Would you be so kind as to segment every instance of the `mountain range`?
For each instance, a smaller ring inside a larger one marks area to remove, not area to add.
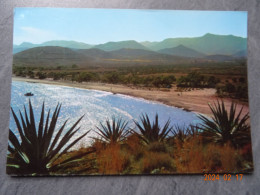
[[[182,45],[195,50],[199,52],[203,53],[207,55],[219,54],[224,55],[231,55],[239,51],[248,49],[247,48],[247,38],[244,38],[231,35],[216,35],[208,33],[201,37],[187,38],[172,38],[166,39],[161,42],[151,42],[148,44],[150,49],[157,51],[160,50],[167,48],[177,47],[178,45]]]
[[[80,42],[72,41],[56,40],[52,40],[54,41],[48,41],[41,44],[35,44],[27,42],[24,42],[19,45],[13,45],[13,52],[14,54],[25,50],[37,47],[50,46],[56,46],[69,48],[74,49],[88,49],[94,46],[92,45]]]
[[[201,37],[189,38],[174,38],[166,39],[160,42],[138,42],[133,40],[114,42],[109,42],[97,45],[92,45],[80,42],[72,41],[50,41],[40,44],[36,44],[25,42],[19,45],[14,45],[13,49],[14,57],[14,63],[23,64],[40,64],[44,65],[65,64],[63,65],[74,63],[84,65],[92,63],[122,63],[122,61],[132,63],[139,63],[144,62],[153,64],[164,63],[173,63],[195,59],[219,61],[231,61],[240,58],[246,58],[247,54],[247,40],[248,39],[231,35],[219,35],[207,34]]]
[[[158,51],[164,49],[176,47],[182,45],[189,48],[208,55],[218,54],[225,55],[231,55],[237,52],[242,51],[247,49],[247,38],[244,38],[231,35],[216,35],[208,33],[203,36],[191,38],[169,38],[164,40],[160,42],[148,42],[150,41],[142,42],[138,42],[133,40],[114,42],[108,42],[103,44],[93,45],[80,42],[72,41],[57,40],[45,42],[41,44],[36,44],[25,42],[19,45],[13,45],[13,53],[17,53],[24,50],[36,47],[47,46],[56,46],[65,47],[73,49],[86,49],[95,48],[100,49],[106,51],[111,51],[120,49],[124,48],[149,50]]]

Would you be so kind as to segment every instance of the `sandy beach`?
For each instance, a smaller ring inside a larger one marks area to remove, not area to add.
[[[86,82],[80,83],[63,80],[56,81],[45,79],[44,80],[24,78],[25,77],[12,77],[13,81],[18,81],[39,83],[46,84],[67,86],[71,87],[87,89],[91,89],[112,92],[118,94],[122,94],[140,98],[143,98],[147,100],[156,101],[171,106],[182,108],[186,110],[200,113],[208,115],[211,115],[211,111],[207,103],[213,104],[218,99],[215,94],[216,90],[211,88],[209,89],[198,89],[187,91],[180,92],[176,90],[176,87],[172,87],[172,88],[168,90],[152,89],[132,87],[124,85],[107,84],[103,83]],[[249,111],[248,103],[244,102],[237,102],[237,108],[240,110],[243,105],[243,115]],[[230,107],[232,100],[230,99],[223,99],[228,108]]]

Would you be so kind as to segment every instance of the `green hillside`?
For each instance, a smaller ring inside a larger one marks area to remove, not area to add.
[[[142,64],[146,65],[148,64],[152,65],[165,64],[173,64],[184,61],[188,63],[188,60],[181,57],[164,54],[157,53],[157,52],[140,49],[121,49],[113,51],[104,51],[96,48],[75,50],[63,47],[49,46],[44,47],[38,47],[29,49],[18,53],[14,55],[14,64],[17,66],[58,66],[60,65],[64,66],[76,64],[80,66],[98,66],[115,65],[124,66]]]
[[[139,43],[148,48],[152,48],[153,47],[157,44],[160,42],[158,42],[144,41],[145,42],[141,42]]]
[[[106,51],[110,51],[122,49],[124,48],[129,49],[139,49],[148,50],[148,48],[147,48],[141,44],[133,40],[129,40],[129,41],[111,42],[108,42],[104,44],[100,44],[93,47],[99,49]]]
[[[52,46],[48,46],[44,47],[38,47],[29,49],[18,53],[14,55],[14,64],[19,65],[41,66],[44,65],[44,66],[63,65],[82,64],[86,61],[93,60],[93,59],[82,54],[78,52],[68,48]]]
[[[92,45],[80,42],[72,41],[55,40],[42,43],[43,44],[36,44],[25,42],[19,45],[13,45],[13,52],[14,54],[25,50],[30,48],[46,46],[56,46],[69,48],[74,49],[88,49],[92,48],[99,49],[105,51],[113,51],[123,49],[137,49],[158,51],[161,53],[176,55],[171,53],[174,52],[181,56],[188,56],[184,53],[190,54],[193,57],[201,56],[200,52],[201,53],[207,55],[232,55],[242,51],[245,51],[237,55],[245,55],[247,48],[247,38],[244,38],[231,35],[216,35],[208,33],[201,37],[187,38],[169,38],[164,40],[160,42],[153,42],[147,41],[139,43],[133,40],[114,42],[109,42],[102,44],[96,45]],[[177,51],[163,50],[177,47],[180,45],[187,48],[177,48],[176,50],[185,50],[187,51]],[[199,52],[196,54],[191,51],[187,52],[188,48]]]
[[[114,59],[118,58],[118,55],[116,54],[114,54],[110,52],[104,51],[100,49],[94,48],[90,48],[92,49],[81,49],[76,51],[78,52],[84,55],[84,56],[93,58],[98,59]]]
[[[27,42],[24,42],[19,45],[13,45],[13,53],[15,54],[22,51],[32,48],[38,47],[49,46],[53,46],[64,47],[74,49],[88,49],[92,47],[93,46],[85,43],[73,41],[55,40],[51,41],[49,41],[39,44],[35,44]]]
[[[248,49],[247,48],[247,39],[245,38],[238,37],[231,35],[216,35],[210,34],[208,33],[201,37],[189,38],[172,38],[166,39],[150,47],[150,49],[157,51],[160,50],[168,48],[177,47],[178,45],[182,45],[186,47],[190,48],[202,53],[209,55],[218,54],[227,55],[231,55],[239,51]]]
[[[76,49],[88,49],[92,47],[92,45],[80,42],[72,41],[55,40],[54,40],[52,41],[50,41],[42,43],[41,46],[55,46],[64,47]]]
[[[163,49],[158,51],[160,53],[172,55],[177,56],[187,57],[194,58],[201,58],[205,56],[206,55],[202,53],[184,46],[182,45],[180,45],[176,47]]]

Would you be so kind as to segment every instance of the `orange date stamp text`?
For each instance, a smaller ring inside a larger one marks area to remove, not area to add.
[[[242,181],[243,177],[243,174],[235,174],[237,175],[225,174],[222,175],[218,174],[204,174],[204,181],[215,181],[220,180],[229,181],[234,180],[234,179],[238,181]]]

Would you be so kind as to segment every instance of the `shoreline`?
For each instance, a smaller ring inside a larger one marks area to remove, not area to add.
[[[45,79],[44,80],[27,78],[21,77],[14,77],[13,75],[12,80],[15,81],[19,81],[33,83],[39,83],[44,84],[65,86],[84,89],[105,91],[110,92],[115,94],[119,94],[126,95],[137,98],[142,98],[146,100],[152,101],[179,108],[189,112],[194,112],[204,114],[209,116],[213,115],[207,103],[213,104],[218,98],[215,94],[215,89],[210,88],[202,89],[197,89],[190,91],[185,91],[181,92],[177,91],[175,86],[168,90],[162,89],[153,89],[137,87],[131,87],[126,85],[116,84],[112,84],[93,82],[87,82],[79,83],[70,81],[62,80],[57,80],[57,81]],[[243,107],[242,114],[246,114],[249,110],[248,102],[237,102],[237,109],[239,110]],[[223,99],[229,110],[232,100],[227,98]]]

